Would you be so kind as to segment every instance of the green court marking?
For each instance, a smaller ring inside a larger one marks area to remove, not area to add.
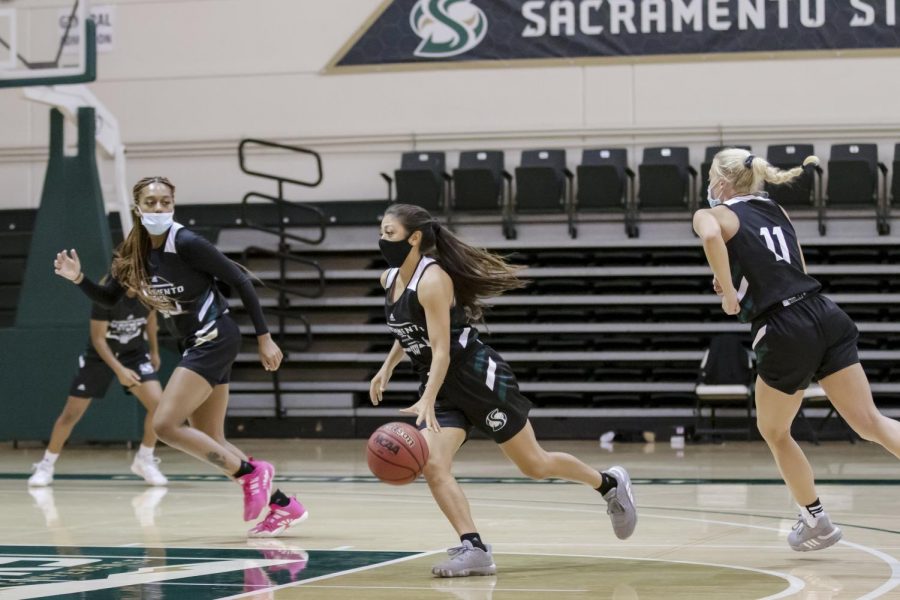
[[[702,485],[706,484],[775,485],[784,485],[783,480],[779,479],[696,478],[632,478],[632,483],[643,485]],[[381,483],[375,476],[302,475],[277,475],[273,480],[277,482],[300,483]],[[458,483],[477,484],[522,484],[545,485],[582,485],[564,480],[552,479],[536,481],[525,477],[457,477]],[[53,479],[64,481],[103,481],[144,482],[141,478],[128,474],[55,474]],[[900,479],[847,479],[817,479],[816,484],[823,485],[900,486]],[[173,475],[166,473],[168,481],[181,482],[223,482],[231,480],[223,475]],[[30,473],[0,473],[0,480],[26,480]],[[424,479],[419,479],[416,484],[425,485]]]
[[[334,551],[322,550],[304,551],[276,542],[259,549],[97,547],[69,546],[0,546],[0,598],[37,598],[51,595],[55,598],[97,600],[124,598],[185,598],[203,600],[266,589],[372,566],[415,555],[411,552]]]

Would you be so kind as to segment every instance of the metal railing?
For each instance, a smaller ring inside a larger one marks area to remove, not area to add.
[[[243,198],[241,204],[241,221],[244,226],[279,237],[277,250],[255,246],[246,247],[242,255],[242,261],[246,264],[251,255],[260,255],[278,260],[278,282],[264,284],[277,292],[276,306],[266,310],[277,317],[277,331],[274,336],[286,359],[293,352],[303,352],[311,347],[313,340],[311,324],[303,315],[292,312],[291,297],[320,298],[325,292],[325,273],[317,261],[298,256],[291,251],[291,242],[315,246],[325,240],[328,221],[324,213],[315,206],[289,200],[284,197],[284,187],[286,183],[312,188],[321,184],[323,177],[321,156],[316,152],[307,148],[252,138],[242,139],[238,147],[239,167],[244,174],[275,181],[277,185],[277,196],[257,192],[249,192]],[[301,180],[251,169],[247,165],[246,151],[249,145],[288,151],[313,157],[316,165],[316,177],[312,180]],[[315,285],[311,290],[289,285],[287,273],[288,263],[303,265],[311,268],[316,272]],[[250,203],[254,199],[270,202],[276,206],[277,225],[273,226],[256,222],[251,216]],[[303,343],[299,347],[289,348],[287,336],[287,320],[299,321],[304,327]],[[275,398],[275,417],[280,418],[285,416],[279,370],[271,373]],[[300,223],[292,223],[287,213],[299,211],[313,219],[311,225],[303,218]],[[289,225],[293,227],[311,228],[316,232],[312,236],[286,231]]]

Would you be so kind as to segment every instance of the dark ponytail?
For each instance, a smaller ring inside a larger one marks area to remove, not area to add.
[[[521,267],[508,264],[502,257],[484,250],[469,246],[436,220],[424,209],[413,205],[392,204],[385,213],[394,217],[409,234],[418,231],[422,231],[421,253],[433,255],[452,280],[457,303],[463,307],[471,321],[482,320],[484,307],[483,299],[497,296],[507,291],[524,287],[525,283],[517,274]]]

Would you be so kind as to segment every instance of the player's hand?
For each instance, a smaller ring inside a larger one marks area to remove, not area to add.
[[[713,287],[714,290],[717,295],[721,296],[725,293],[722,287],[718,281],[716,277],[713,277],[712,283]]]
[[[422,397],[417,403],[407,408],[400,409],[401,413],[416,415],[416,425],[418,426],[424,421],[428,431],[439,432],[441,428],[436,418],[435,411],[435,400]]]
[[[65,250],[58,253],[54,261],[55,274],[74,282],[81,276],[81,267],[80,260],[75,249],[71,249],[71,254]]]
[[[161,365],[161,360],[160,356],[158,352],[150,352],[150,361],[155,371],[158,371]]]
[[[729,315],[737,315],[740,311],[740,304],[737,295],[737,291],[732,289],[730,292],[724,292],[722,295],[722,310]]]
[[[272,339],[268,333],[258,337],[259,347],[259,354],[261,363],[267,371],[277,371],[280,365],[284,355],[276,343]]]
[[[121,385],[127,389],[137,386],[141,384],[141,377],[134,371],[124,367],[115,373]]]
[[[369,392],[371,403],[376,406],[382,401],[383,394],[392,375],[392,371],[387,371],[383,366],[371,380]]]

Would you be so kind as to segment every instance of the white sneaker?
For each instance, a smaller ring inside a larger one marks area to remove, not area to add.
[[[157,465],[160,461],[159,457],[151,456],[144,458],[137,454],[130,468],[133,473],[143,478],[149,484],[155,486],[165,486],[168,482],[167,478],[161,473]]]
[[[40,462],[33,464],[33,473],[28,480],[28,487],[45,487],[49,485],[53,482],[54,474],[54,465],[44,460],[40,461]]]

